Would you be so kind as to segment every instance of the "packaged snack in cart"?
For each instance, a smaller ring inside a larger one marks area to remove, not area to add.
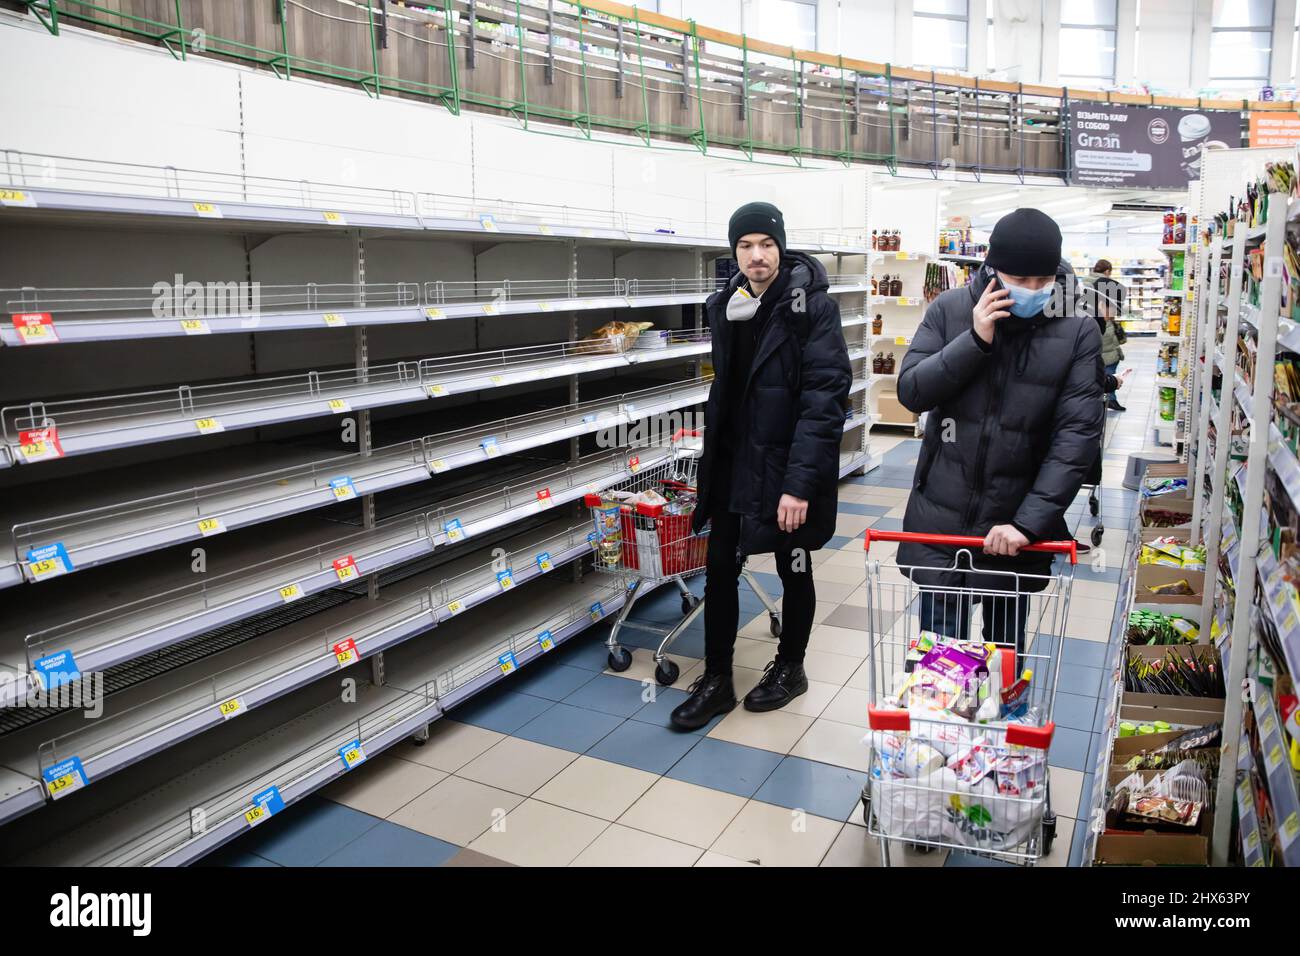
[[[910,673],[934,647],[940,640],[940,635],[932,631],[922,631],[910,641],[908,652],[905,659],[905,671]]]
[[[987,737],[981,736],[970,745],[948,760],[948,768],[954,771],[959,782],[973,786],[985,778],[994,768],[998,756],[995,747]]]
[[[995,767],[996,786],[999,794],[1011,796],[1030,796],[1036,788],[1043,785],[1045,762],[1041,754],[1020,753],[1016,754],[1008,753],[998,758]]]

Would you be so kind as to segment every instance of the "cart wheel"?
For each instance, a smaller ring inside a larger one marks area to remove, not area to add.
[[[683,614],[687,614],[698,604],[700,599],[697,596],[693,595],[682,595],[681,600],[681,609]]]
[[[1099,512],[1099,501],[1094,493],[1089,499],[1089,506],[1091,515],[1096,516]]]
[[[871,824],[870,794],[869,785],[864,788],[860,798],[862,807],[864,825],[869,828]]]
[[[769,631],[772,636],[778,638],[781,636],[782,628],[780,618],[774,614],[770,614],[770,620]]]
[[[680,671],[678,665],[674,662],[670,660],[665,660],[656,667],[655,674],[655,678],[658,684],[662,686],[671,686],[678,679]]]
[[[1092,529],[1090,540],[1093,546],[1099,546],[1102,540],[1105,530],[1103,525],[1099,524]]]
[[[617,672],[621,672],[627,670],[630,666],[632,662],[632,655],[625,647],[618,647],[617,649],[610,652],[608,656],[608,663],[611,669]]]
[[[1050,854],[1056,834],[1056,815],[1050,812],[1044,815],[1043,826],[1043,848],[1042,852],[1043,856]]]

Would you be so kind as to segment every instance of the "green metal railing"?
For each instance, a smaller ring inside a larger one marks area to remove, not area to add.
[[[420,10],[387,7],[382,25],[386,38],[396,34],[406,59],[379,42],[381,2],[362,0],[330,10],[327,0],[276,0],[274,6],[242,0],[248,30],[279,38],[278,48],[266,48],[215,33],[204,22],[185,23],[186,2],[192,19],[221,15],[191,0],[172,0],[170,20],[152,19],[139,11],[167,9],[153,0],[120,0],[119,10],[91,0],[25,0],[26,9],[55,36],[66,22],[161,45],[180,61],[194,54],[229,59],[269,70],[285,80],[303,77],[358,86],[371,96],[397,95],[438,103],[455,115],[467,107],[512,115],[524,128],[555,135],[558,122],[591,139],[595,130],[632,135],[647,148],[709,151],[711,147],[735,150],[754,163],[832,161],[844,164],[880,164],[895,172],[901,164],[948,168],[955,164],[938,158],[940,114],[915,113],[911,104],[916,80],[896,81],[888,66],[877,75],[838,66],[766,53],[757,62],[746,37],[736,46],[702,38],[694,20],[685,32],[645,22],[635,6],[627,17],[566,0],[442,0]],[[1023,103],[985,93],[984,110],[993,103],[1022,142],[1021,159],[1007,167],[1025,172]],[[934,158],[899,154],[918,151],[907,140],[926,122],[933,123]],[[315,37],[300,25],[314,15],[328,24],[334,45],[329,50],[309,48]],[[593,109],[594,85],[613,79],[617,92]],[[405,23],[424,28],[434,39],[401,32]],[[944,92],[957,98],[956,115],[960,123],[963,92]],[[637,86],[635,98],[623,97],[624,88]],[[768,121],[760,132],[756,110]],[[980,112],[980,93],[975,91],[975,113]],[[557,72],[572,79],[556,84]],[[535,37],[544,37],[541,54]]]

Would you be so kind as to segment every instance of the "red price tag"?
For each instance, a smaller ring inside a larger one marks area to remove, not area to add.
[[[539,507],[544,508],[552,506],[553,502],[549,487],[537,491],[536,495]]]
[[[357,578],[359,573],[353,556],[348,555],[344,557],[333,561],[333,566],[337,576],[341,582],[345,582]]]
[[[53,426],[47,428],[19,431],[19,450],[25,462],[30,462],[63,457],[64,453],[57,432],[57,427]]]
[[[639,456],[633,456],[628,461],[629,470],[635,473],[639,468]]]
[[[332,648],[338,662],[340,668],[345,667],[357,661],[359,656],[354,639],[350,638],[336,644]]]
[[[12,323],[23,345],[34,345],[55,343],[59,341],[50,313],[27,313],[11,314]]]

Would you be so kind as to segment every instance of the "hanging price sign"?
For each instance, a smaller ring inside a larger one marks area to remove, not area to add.
[[[536,556],[536,562],[540,570],[544,573],[551,571],[554,567],[549,552],[542,552]]]
[[[53,322],[51,313],[20,313],[11,315],[11,321],[23,345],[53,344],[60,342]]]
[[[513,652],[507,652],[498,658],[500,668],[503,674],[507,675],[518,669],[518,662]]]
[[[332,650],[336,658],[340,669],[349,666],[359,660],[359,653],[354,639],[349,638],[333,645]]]
[[[19,432],[19,451],[24,461],[28,463],[63,457],[63,452],[56,425],[41,429],[23,430]]]
[[[507,591],[514,587],[514,583],[512,569],[508,569],[496,573],[497,580],[502,591]]]
[[[339,581],[346,582],[358,578],[359,574],[355,560],[352,555],[348,555],[342,558],[334,560],[332,564]]]
[[[74,756],[42,770],[42,774],[48,794],[52,800],[57,800],[85,786],[87,781],[83,765],[79,757]]]
[[[548,629],[540,632],[537,636],[537,642],[543,653],[548,652],[554,649],[554,642],[552,632]]]
[[[455,542],[463,539],[466,535],[465,531],[459,518],[454,518],[444,522],[444,531],[449,542]]]

